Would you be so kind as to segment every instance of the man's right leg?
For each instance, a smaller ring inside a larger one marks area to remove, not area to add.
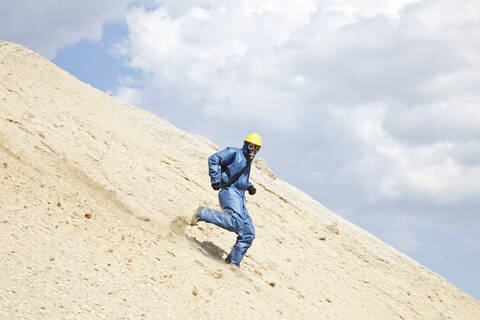
[[[197,211],[196,216],[198,217],[198,221],[203,221],[214,224],[229,231],[233,232],[237,232],[240,228],[240,226],[236,218],[231,214],[225,214],[216,210],[204,207]]]
[[[199,209],[196,214],[199,220],[212,223],[229,231],[237,233],[243,228],[243,221],[241,218],[243,207],[242,197],[234,189],[228,188],[226,189],[222,189],[218,194],[220,205],[225,214],[216,210],[205,207]]]

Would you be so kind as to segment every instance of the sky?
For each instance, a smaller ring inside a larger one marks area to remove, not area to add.
[[[132,104],[150,111],[182,129],[208,138],[220,146],[241,146],[244,138],[253,131],[262,134],[263,146],[258,156],[265,159],[277,176],[296,186],[330,209],[443,276],[480,301],[480,168],[480,1],[476,0],[263,0],[93,0],[73,1],[49,0],[2,0],[0,4],[0,39],[19,43],[43,55],[81,80]]]

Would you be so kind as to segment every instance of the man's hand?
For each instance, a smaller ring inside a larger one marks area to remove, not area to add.
[[[254,195],[256,192],[256,188],[253,186],[251,186],[247,189],[250,195]]]
[[[212,183],[211,186],[214,190],[219,190],[221,187],[221,183]]]

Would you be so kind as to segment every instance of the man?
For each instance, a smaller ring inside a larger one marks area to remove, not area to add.
[[[192,218],[191,225],[196,225],[198,221],[202,221],[212,223],[229,231],[234,232],[238,235],[237,240],[230,253],[224,261],[239,267],[241,261],[255,238],[255,232],[252,220],[246,208],[245,190],[251,195],[255,195],[256,191],[255,187],[249,182],[250,165],[256,154],[260,150],[262,143],[260,135],[256,133],[251,133],[244,141],[242,149],[229,147],[210,156],[208,160],[209,166],[209,173],[211,180],[211,185],[214,190],[220,190],[218,195],[220,206],[224,213],[205,207],[200,206]]]

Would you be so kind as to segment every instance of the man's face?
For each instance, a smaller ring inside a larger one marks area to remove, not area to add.
[[[254,145],[256,144],[249,143],[247,147],[247,154],[249,159],[252,160],[253,160],[256,154],[260,149],[260,146]]]

